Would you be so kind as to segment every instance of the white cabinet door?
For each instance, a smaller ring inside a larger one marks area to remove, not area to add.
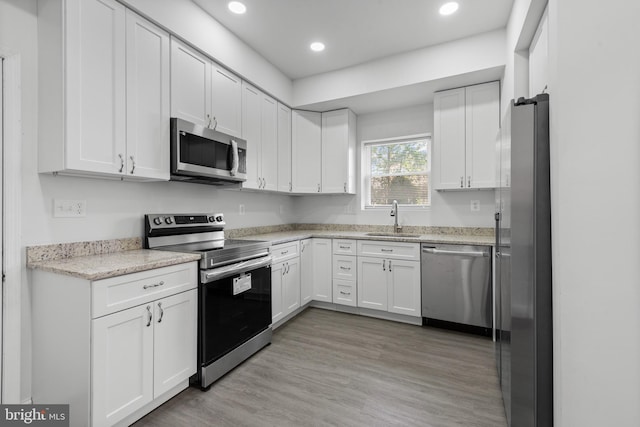
[[[240,138],[242,134],[242,107],[242,80],[238,77],[217,64],[213,62],[211,72],[211,113],[213,124],[218,131]]]
[[[158,301],[153,302],[154,311],[154,398],[156,398],[196,373],[197,355],[197,290],[193,289]]]
[[[262,189],[276,191],[278,187],[278,104],[274,99],[262,93],[261,110],[261,141],[260,176],[262,180]]]
[[[167,33],[128,9],[126,15],[126,35],[127,117],[127,144],[125,173],[131,177],[169,179],[169,152],[167,145],[169,138],[170,100],[170,39]]]
[[[300,242],[300,274],[301,278],[300,289],[300,297],[301,305],[303,306],[310,302],[313,298],[314,268],[313,245],[313,239],[305,239]]]
[[[65,9],[66,63],[65,85],[66,101],[66,148],[64,152],[66,169],[104,174],[120,174],[121,164],[126,154],[126,105],[125,92],[126,88],[125,65],[126,58],[125,33],[125,7],[114,0],[67,0]]]
[[[347,109],[344,109],[322,113],[322,126],[321,130],[322,142],[322,185],[322,193],[355,193],[355,173],[356,163],[355,159],[356,139],[356,122],[354,113]]]
[[[251,85],[244,82],[242,84],[242,138],[247,141],[247,150],[246,159],[247,179],[243,184],[244,188],[259,189],[261,186],[260,170],[261,146],[261,121],[262,93]]]
[[[300,307],[300,261],[299,257],[297,257],[285,262],[285,273],[283,277],[283,306],[284,316],[286,316]]]
[[[366,308],[387,311],[388,287],[387,260],[373,257],[363,257],[359,256],[357,266],[357,292],[358,306]]]
[[[319,193],[321,190],[321,160],[322,156],[321,141],[321,114],[314,112],[294,110],[292,112],[292,187],[294,193]]]
[[[172,37],[171,44],[171,116],[181,118],[198,125],[208,127],[211,121],[211,61],[205,56]]]
[[[434,97],[434,157],[437,161],[437,179],[435,183],[435,189],[459,189],[465,187],[465,158],[466,154],[465,143],[465,87],[436,93]]]
[[[149,303],[99,318],[92,321],[92,417],[94,427],[111,426],[150,402],[153,398],[153,306]]]
[[[357,306],[356,289],[356,281],[349,280],[335,279],[334,277],[333,284],[333,302],[336,304],[345,305],[354,307]]]
[[[278,321],[283,318],[284,314],[283,299],[283,286],[285,269],[284,268],[284,263],[278,263],[276,264],[272,264],[271,269],[271,283],[272,315],[272,324],[274,324]]]
[[[331,239],[313,238],[313,245],[314,278],[313,287],[313,299],[317,301],[332,302],[332,243]]]
[[[388,259],[387,262],[387,272],[389,276],[388,297],[388,311],[395,313],[419,317],[421,316],[421,307],[420,262]]]
[[[496,188],[496,182],[496,137],[499,127],[499,82],[492,82],[483,84],[466,87],[466,170],[465,185],[469,188]]]
[[[278,181],[277,190],[280,192],[291,192],[292,178],[291,176],[292,170],[291,152],[292,148],[291,123],[291,109],[282,104],[278,103],[278,111],[277,115],[278,125],[277,135],[278,143],[277,154],[278,152],[278,159],[277,166],[278,172],[277,183]]]

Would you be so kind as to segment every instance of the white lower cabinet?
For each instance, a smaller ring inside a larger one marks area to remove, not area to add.
[[[421,317],[421,280],[419,254],[419,244],[413,243],[365,241],[358,241],[357,272],[357,295],[358,307],[386,311],[393,313],[417,317]],[[364,253],[368,256],[360,256]]]
[[[275,324],[293,312],[300,307],[301,301],[300,262],[300,243],[297,241],[272,246],[271,251],[273,260],[271,268],[272,282],[272,324]]]
[[[333,286],[333,303],[355,307],[357,304],[357,283],[356,285],[357,273],[356,240],[348,240],[334,239],[332,247],[333,249],[333,264],[332,268]]]
[[[301,277],[300,290],[300,299],[301,307],[311,302],[313,298],[314,268],[313,245],[312,243],[314,239],[309,238],[300,241],[300,273]]]
[[[323,238],[312,238],[313,250],[314,271],[313,282],[313,301],[333,302],[332,289],[332,240]]]
[[[197,351],[197,263],[193,262],[93,281],[36,270],[33,271],[33,378],[32,392],[34,404],[57,402],[71,404],[70,426],[108,426],[131,423],[188,386],[188,378],[196,373]]]

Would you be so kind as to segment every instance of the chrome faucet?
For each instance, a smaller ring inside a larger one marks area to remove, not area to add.
[[[393,200],[392,205],[392,209],[390,213],[390,216],[394,217],[394,233],[398,233],[402,231],[402,226],[398,225],[398,218],[399,214],[398,209],[398,204],[397,200]]]

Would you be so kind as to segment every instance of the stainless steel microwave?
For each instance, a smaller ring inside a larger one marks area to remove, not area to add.
[[[246,158],[247,142],[243,140],[212,129],[197,125],[179,118],[171,118],[170,128],[171,134],[171,180],[176,180],[223,186],[235,186],[240,187],[242,182],[246,180]]]

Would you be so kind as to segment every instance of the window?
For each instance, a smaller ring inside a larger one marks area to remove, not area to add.
[[[430,205],[430,189],[431,137],[427,134],[372,141],[363,141],[362,151],[363,197],[364,208],[386,207],[391,205],[394,199],[403,205],[424,207]]]

